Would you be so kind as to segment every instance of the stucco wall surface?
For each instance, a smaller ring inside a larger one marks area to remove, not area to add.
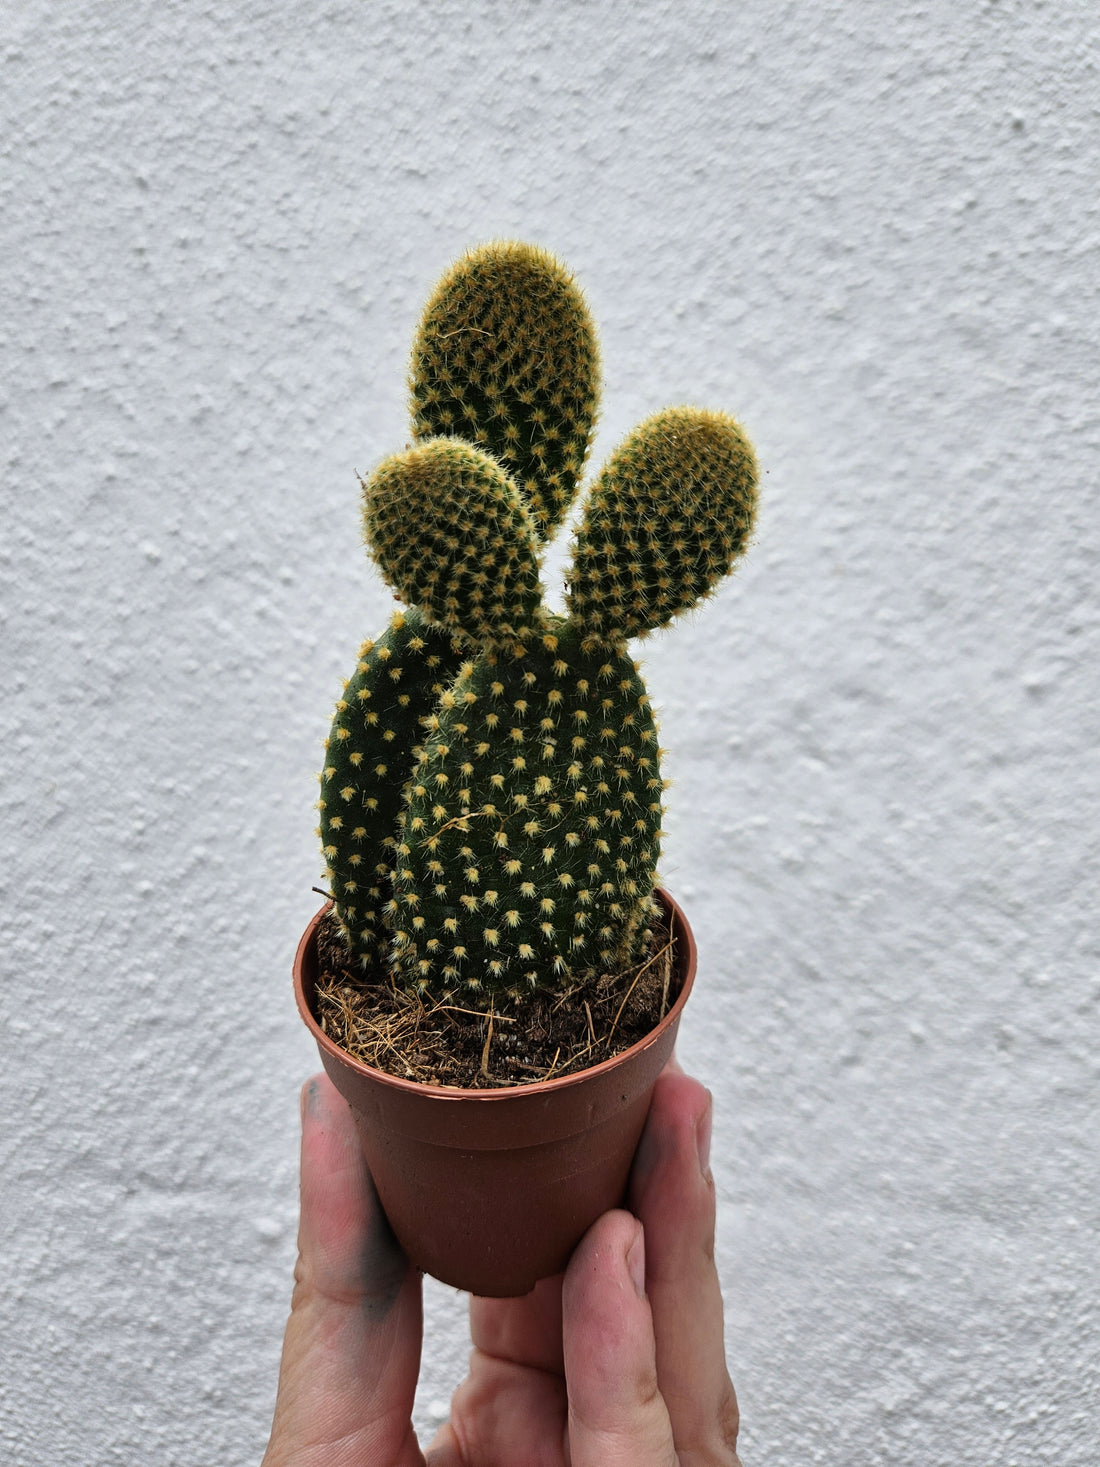
[[[691,912],[702,968],[680,1053],[715,1093],[721,1265],[747,1467],[1090,1463],[1100,1460],[1098,753],[1097,293],[1100,17],[1079,0],[677,3],[191,3],[25,0],[0,16],[3,529],[0,533],[2,844],[0,1459],[17,1467],[257,1463],[266,1440],[294,1252],[298,1085],[317,1065],[290,1000],[289,959],[315,897],[314,773],[339,681],[390,604],[360,547],[356,474],[405,442],[404,360],[419,307],[438,272],[469,243],[506,234],[544,242],[576,269],[601,326],[607,392],[595,462],[637,418],[672,400],[726,407],[749,426],[766,472],[758,539],[738,576],[699,615],[644,648],[674,783],[665,878]],[[461,1297],[432,1284],[419,1423],[438,1419],[465,1360]]]

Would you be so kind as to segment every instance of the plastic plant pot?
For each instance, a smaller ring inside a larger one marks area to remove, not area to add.
[[[620,1054],[577,1073],[509,1088],[473,1089],[427,1085],[389,1075],[354,1059],[323,1033],[313,1010],[317,977],[317,930],[328,906],[314,916],[300,943],[294,965],[295,994],[301,1015],[317,1042],[323,1066],[353,1112],[365,1158],[392,1229],[412,1264],[443,1282],[482,1296],[513,1297],[528,1293],[538,1280],[562,1270],[581,1236],[602,1213],[623,1203],[631,1162],[643,1128],[657,1076],[672,1054],[680,1018],[694,979],[697,952],[690,928],[679,905],[661,889],[656,893],[672,923],[679,991],[667,1014],[648,1035]]]

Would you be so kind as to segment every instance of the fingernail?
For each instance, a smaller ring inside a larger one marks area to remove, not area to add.
[[[709,1166],[712,1130],[713,1112],[713,1097],[708,1090],[706,1107],[697,1124],[696,1135],[700,1169],[704,1177],[709,1177]]]
[[[644,1230],[639,1224],[633,1241],[626,1251],[625,1260],[631,1281],[639,1298],[645,1299],[645,1259]]]

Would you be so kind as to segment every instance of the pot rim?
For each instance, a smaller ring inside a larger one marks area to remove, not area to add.
[[[677,961],[683,975],[680,992],[668,1011],[655,1027],[629,1048],[597,1064],[561,1077],[502,1087],[478,1088],[443,1085],[434,1086],[392,1075],[370,1066],[353,1056],[325,1034],[311,1011],[305,990],[305,957],[322,919],[335,903],[327,900],[307,925],[298,946],[293,967],[294,992],[299,1013],[319,1047],[334,1060],[395,1091],[453,1103],[468,1099],[489,1103],[548,1095],[608,1073],[651,1046],[679,1017],[693,986],[697,957],[696,946],[691,928],[679,904],[664,888],[658,887],[653,891],[667,911],[677,946]]]

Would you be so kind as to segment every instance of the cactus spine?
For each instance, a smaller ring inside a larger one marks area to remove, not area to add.
[[[415,446],[384,461],[363,488],[365,533],[381,572],[408,606],[376,644],[366,644],[338,706],[322,778],[322,832],[339,918],[364,968],[386,971],[410,988],[467,996],[581,981],[590,973],[635,959],[645,942],[661,838],[660,750],[648,695],[627,645],[698,603],[731,568],[751,533],[757,488],[753,452],[738,425],[724,414],[689,408],[669,408],[640,424],[614,452],[588,496],[568,578],[567,616],[556,617],[543,605],[538,556],[574,498],[596,410],[598,370],[594,336],[583,300],[564,268],[543,251],[509,242],[471,251],[444,277],[425,313],[414,350],[411,384]]]

